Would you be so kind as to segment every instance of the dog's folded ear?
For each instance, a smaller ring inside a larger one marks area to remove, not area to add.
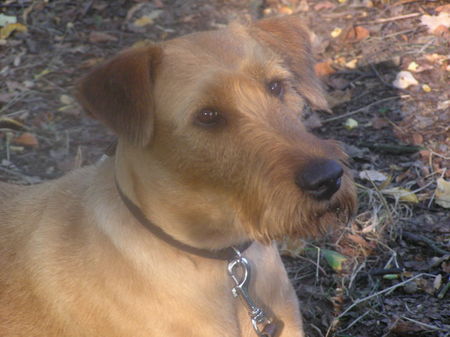
[[[285,16],[265,19],[256,22],[250,29],[250,34],[262,44],[267,46],[280,56],[296,77],[298,81],[296,86],[298,91],[309,101],[313,108],[323,110],[329,110],[328,105],[320,81],[316,75],[314,69],[314,62],[311,48],[310,33],[303,24],[300,17],[294,16]]]
[[[154,99],[152,91],[156,70],[162,56],[162,48],[155,46],[145,46],[147,47],[132,48],[121,53],[109,61],[97,67],[78,82],[76,89],[76,95],[82,105],[91,116],[99,120],[114,131],[118,136],[134,144],[143,146],[149,143],[153,129],[153,117]]]

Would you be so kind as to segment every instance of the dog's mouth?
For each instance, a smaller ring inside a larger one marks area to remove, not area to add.
[[[246,228],[252,238],[258,241],[264,242],[289,236],[302,238],[315,237],[323,235],[333,228],[344,226],[350,222],[355,212],[357,204],[352,180],[346,173],[342,178],[342,184],[338,191],[328,200],[318,200],[318,199],[300,192],[294,193],[290,192],[282,187],[272,190],[268,198],[262,199],[260,204],[254,202],[255,196],[254,194],[252,204],[244,201],[241,214],[243,219],[242,223],[247,224]]]

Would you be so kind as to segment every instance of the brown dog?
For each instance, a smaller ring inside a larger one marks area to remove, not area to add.
[[[307,32],[297,17],[262,20],[251,26],[232,25],[222,30],[194,34],[152,46],[128,50],[93,71],[79,83],[78,96],[88,112],[116,132],[119,140],[115,156],[93,166],[77,170],[58,180],[30,187],[0,184],[0,337],[105,337],[268,336],[280,335],[285,337],[304,336],[295,292],[289,282],[273,240],[287,235],[306,236],[317,234],[330,225],[347,221],[356,206],[351,177],[342,163],[346,158],[335,142],[320,140],[306,131],[298,116],[306,103],[325,110],[326,103],[314,72]]]

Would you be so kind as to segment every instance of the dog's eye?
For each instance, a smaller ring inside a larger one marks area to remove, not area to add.
[[[197,113],[196,118],[196,123],[200,125],[207,126],[213,126],[217,124],[221,121],[222,118],[220,113],[216,110],[212,109],[202,109]]]
[[[270,93],[271,94],[276,97],[282,97],[284,93],[284,86],[282,81],[280,80],[273,80],[275,81],[271,81],[268,85],[268,90]]]

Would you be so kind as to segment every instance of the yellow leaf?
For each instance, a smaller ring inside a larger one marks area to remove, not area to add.
[[[411,62],[408,66],[407,70],[409,71],[413,71],[413,72],[417,71],[417,70],[419,66],[416,62],[412,61],[414,62]]]
[[[340,28],[336,28],[331,32],[331,36],[334,38],[338,37],[342,32],[342,29]]]
[[[3,40],[7,39],[14,31],[22,32],[26,32],[27,31],[27,27],[25,25],[18,23],[12,23],[14,24],[9,24],[4,27],[0,29],[0,39]]]
[[[422,87],[423,91],[429,93],[427,92],[431,92],[432,89],[431,88],[428,84],[423,84]]]
[[[443,179],[444,178],[439,178],[437,181],[437,186],[435,192],[435,200],[438,205],[444,208],[450,208],[450,182]]]
[[[154,20],[147,16],[143,16],[140,18],[135,20],[133,24],[136,26],[141,27],[153,24],[154,22]]]
[[[345,64],[346,67],[350,69],[356,69],[358,61],[357,59],[354,59],[350,61]]]
[[[393,188],[381,190],[382,193],[393,197],[398,200],[410,203],[419,203],[419,200],[417,196],[412,192],[410,190],[398,187]]]

